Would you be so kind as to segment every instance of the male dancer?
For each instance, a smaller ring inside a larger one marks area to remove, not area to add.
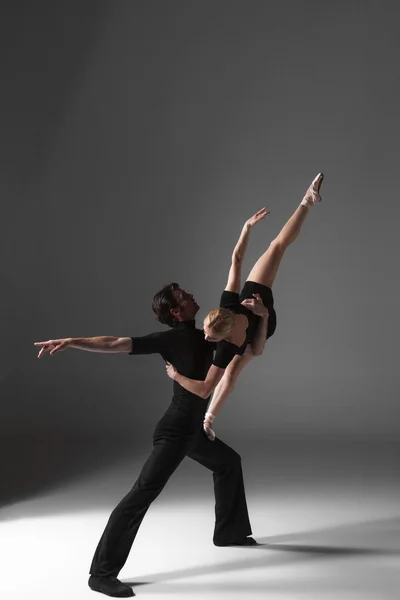
[[[215,500],[215,525],[213,541],[216,546],[243,545],[258,545],[252,537],[246,502],[240,455],[220,440],[210,441],[203,432],[203,421],[209,400],[202,398],[187,391],[174,380],[172,401],[153,432],[153,449],[133,487],[112,512],[95,552],[90,569],[89,585],[91,589],[115,597],[126,597],[134,595],[132,588],[118,580],[117,576],[125,563],[140,525],[150,505],[160,493],[185,456],[192,458],[213,472]],[[52,355],[69,347],[96,352],[140,354],[158,353],[167,361],[175,365],[181,373],[193,379],[204,380],[213,359],[214,344],[205,340],[203,331],[195,328],[195,316],[199,308],[192,295],[181,289],[177,283],[171,283],[158,292],[153,298],[153,310],[161,323],[168,325],[171,329],[141,337],[122,337],[66,338],[34,343],[40,348],[38,358],[48,351]],[[255,311],[260,301],[254,300],[253,305]],[[253,343],[258,343],[256,334]],[[221,369],[221,379],[225,369]]]

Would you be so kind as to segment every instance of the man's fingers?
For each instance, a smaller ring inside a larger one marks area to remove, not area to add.
[[[63,342],[65,340],[61,339],[57,339],[53,340],[50,340],[38,342],[35,342],[34,345],[37,346],[45,347],[48,346],[55,346]]]
[[[40,350],[38,354],[38,358],[40,358],[47,352],[55,346],[51,345],[44,345],[44,346],[40,348]]]
[[[52,351],[51,349],[50,351],[50,355],[56,354],[55,353],[59,350],[60,350],[62,346],[60,345],[53,347]]]
[[[40,350],[38,356],[39,359],[42,356],[52,348],[54,347],[52,346],[43,346]]]

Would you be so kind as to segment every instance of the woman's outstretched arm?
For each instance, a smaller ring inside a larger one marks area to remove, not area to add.
[[[264,218],[269,213],[268,209],[264,207],[247,220],[243,227],[239,238],[233,250],[231,261],[231,265],[228,276],[228,280],[224,291],[239,293],[241,284],[241,271],[244,255],[248,244],[248,240],[251,229],[256,223]]]
[[[222,408],[229,395],[233,392],[236,382],[242,370],[254,356],[249,346],[248,346],[244,355],[240,356],[236,355],[225,370],[225,373],[215,389],[212,399],[208,407],[204,422],[204,427],[207,434],[207,429],[211,429],[213,421]]]

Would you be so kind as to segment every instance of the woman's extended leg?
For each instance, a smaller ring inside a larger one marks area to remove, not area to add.
[[[250,272],[247,280],[259,283],[271,288],[276,276],[279,265],[286,249],[297,237],[300,232],[301,227],[311,206],[321,201],[319,190],[324,176],[320,173],[313,181],[307,190],[302,202],[281,230],[277,237],[271,243],[268,249],[257,261]]]

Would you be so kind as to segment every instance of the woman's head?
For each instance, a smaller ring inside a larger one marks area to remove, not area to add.
[[[204,319],[204,331],[206,340],[212,342],[217,342],[229,336],[232,330],[234,322],[234,313],[226,308],[217,308],[210,311]]]

